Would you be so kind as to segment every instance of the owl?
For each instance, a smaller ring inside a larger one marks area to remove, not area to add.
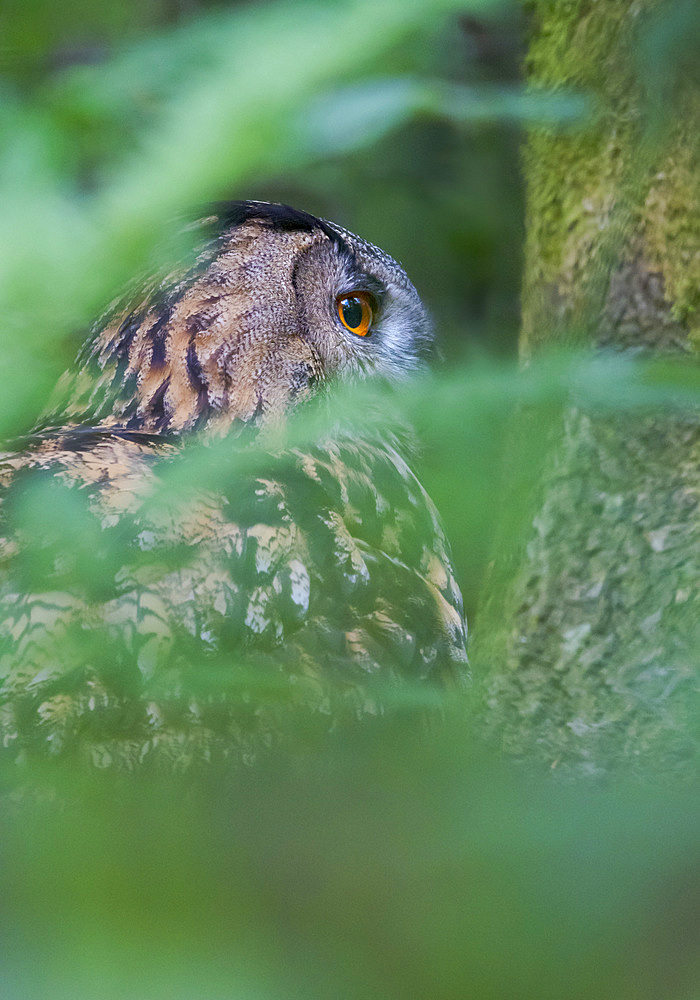
[[[200,223],[201,246],[189,266],[120,303],[94,328],[73,369],[61,379],[58,403],[29,437],[0,456],[1,521],[0,734],[6,755],[25,756],[79,752],[98,766],[134,767],[150,760],[183,767],[218,754],[246,761],[280,738],[290,717],[301,711],[311,732],[326,732],[355,719],[383,713],[395,690],[408,682],[429,688],[460,685],[466,676],[465,622],[448,546],[436,510],[408,463],[404,434],[380,420],[365,420],[361,431],[344,425],[336,404],[343,385],[401,384],[423,366],[433,338],[425,308],[401,266],[382,250],[329,221],[283,205],[248,201],[221,205]],[[315,406],[314,440],[284,436],[296,417]]]

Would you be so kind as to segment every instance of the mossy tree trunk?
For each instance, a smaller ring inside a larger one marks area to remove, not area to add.
[[[602,413],[582,400],[566,409],[553,433],[519,549],[503,537],[497,550],[487,595],[475,625],[474,665],[488,729],[510,752],[561,767],[598,772],[621,760],[691,772],[698,764],[700,624],[700,423],[693,413]],[[594,111],[584,127],[568,133],[538,128],[528,138],[524,158],[528,195],[526,261],[523,288],[522,354],[535,365],[541,345],[571,343],[674,354],[690,365],[700,337],[700,88],[696,54],[700,49],[700,6],[693,0],[535,0],[527,67],[532,85],[579,88],[591,96]],[[528,433],[526,416],[518,440]]]

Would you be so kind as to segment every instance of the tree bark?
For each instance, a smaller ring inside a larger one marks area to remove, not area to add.
[[[693,412],[602,413],[584,400],[566,408],[551,433],[551,443],[518,546],[507,531],[497,547],[490,581],[475,626],[474,668],[488,730],[511,753],[558,767],[600,773],[621,762],[691,773],[698,764],[698,656],[700,652],[700,421]],[[534,365],[543,345],[585,344],[625,351],[672,354],[690,363],[700,336],[700,169],[700,86],[694,58],[700,36],[700,10],[686,0],[535,1],[527,67],[532,86],[577,88],[590,95],[593,111],[585,125],[567,134],[539,127],[528,138],[524,156],[527,191],[527,235],[523,298],[522,353]],[[515,463],[528,425],[526,418],[513,445]]]

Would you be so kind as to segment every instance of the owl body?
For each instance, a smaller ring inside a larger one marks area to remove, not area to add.
[[[333,421],[334,386],[371,377],[398,381],[418,367],[431,338],[425,311],[403,270],[387,255],[337,226],[285,207],[235,202],[211,221],[215,229],[193,267],[99,327],[67,380],[68,401],[22,449],[0,458],[3,524],[0,734],[10,753],[62,752],[78,746],[99,763],[133,764],[162,756],[171,763],[209,757],[213,751],[250,757],[260,743],[274,742],[290,705],[302,706],[324,729],[340,718],[382,712],[383,688],[405,681],[459,683],[465,672],[465,627],[448,548],[436,511],[388,430],[354,437]],[[294,409],[320,395],[330,417],[327,432],[305,447],[267,444]],[[66,499],[80,507],[75,543],[39,528],[42,512],[60,507]]]

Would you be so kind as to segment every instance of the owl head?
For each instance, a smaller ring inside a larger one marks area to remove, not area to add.
[[[277,420],[293,406],[335,382],[377,376],[392,381],[400,380],[419,366],[432,341],[429,320],[417,293],[401,266],[382,250],[336,225],[285,205],[246,201],[227,203],[200,223],[208,234],[191,270],[162,283],[99,326],[82,357],[82,390],[75,393],[72,407],[104,422],[151,433],[177,433],[205,426],[226,429],[239,422],[263,424]]]

